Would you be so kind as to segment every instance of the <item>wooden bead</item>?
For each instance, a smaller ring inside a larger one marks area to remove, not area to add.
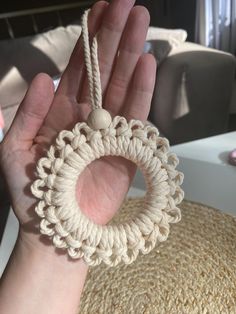
[[[87,122],[90,127],[95,130],[105,129],[109,127],[112,121],[111,115],[110,114],[107,110],[100,108],[99,108],[90,112],[89,116],[88,117]]]

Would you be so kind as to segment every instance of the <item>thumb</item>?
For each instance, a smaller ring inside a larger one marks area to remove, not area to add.
[[[19,147],[22,149],[29,149],[32,145],[34,139],[43,123],[46,116],[50,108],[54,95],[54,87],[52,79],[46,74],[40,73],[35,77],[31,83],[29,88],[24,98],[19,107],[15,117],[11,126],[8,132],[5,137],[6,141],[14,142],[15,148]]]

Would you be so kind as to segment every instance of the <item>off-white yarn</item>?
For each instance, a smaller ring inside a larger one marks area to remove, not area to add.
[[[178,222],[182,216],[177,205],[183,200],[183,192],[180,187],[184,176],[175,169],[178,163],[176,155],[169,152],[168,140],[159,136],[158,130],[154,127],[137,120],[126,121],[125,117],[115,116],[107,128],[95,130],[84,122],[77,123],[72,131],[65,130],[60,132],[55,144],[51,146],[45,158],[41,158],[37,165],[37,172],[38,178],[31,186],[32,192],[39,200],[35,210],[41,219],[40,228],[41,233],[51,237],[55,246],[59,248],[67,249],[69,255],[73,258],[83,258],[87,264],[94,266],[103,262],[108,265],[115,266],[122,261],[127,264],[132,263],[137,257],[140,252],[147,254],[153,249],[157,241],[165,241],[169,233],[169,224]],[[81,172],[93,161],[104,156],[121,156],[134,162],[142,171],[146,181],[147,192],[143,200],[143,210],[138,212],[127,222],[117,224],[97,225],[85,216],[80,209],[76,197],[76,183]],[[88,71],[91,99],[93,109],[101,108],[101,88],[97,86],[100,79],[97,59],[97,51],[96,36],[93,41],[91,53],[89,46],[87,28],[87,11],[84,16],[82,25],[85,51],[85,58]]]
[[[83,14],[81,23],[82,27],[82,33],[84,48],[84,55],[87,72],[87,75],[89,84],[90,94],[90,98],[92,109],[102,108],[102,94],[100,74],[99,66],[98,61],[98,53],[97,40],[96,36],[94,37],[92,41],[92,46],[90,50],[88,24],[88,15],[90,10],[88,10]]]

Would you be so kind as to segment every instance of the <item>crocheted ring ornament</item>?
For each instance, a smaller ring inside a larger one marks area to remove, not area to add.
[[[183,175],[175,169],[178,162],[176,155],[169,152],[168,140],[159,136],[158,129],[148,124],[144,124],[138,120],[127,121],[124,117],[116,116],[112,119],[109,113],[100,106],[97,100],[102,101],[95,94],[96,92],[92,81],[95,76],[98,87],[101,79],[97,75],[97,63],[92,58],[97,58],[96,36],[93,41],[92,52],[86,62],[91,93],[93,96],[91,100],[93,108],[86,122],[78,122],[72,131],[65,130],[60,132],[54,145],[48,150],[47,155],[39,160],[37,166],[37,179],[31,186],[32,192],[39,200],[35,208],[36,212],[41,219],[40,226],[41,233],[50,237],[56,247],[66,249],[71,258],[83,258],[88,265],[94,266],[103,262],[110,266],[115,266],[122,261],[127,264],[132,263],[137,257],[139,253],[147,254],[153,249],[157,241],[165,241],[169,233],[169,224],[178,222],[181,218],[181,214],[177,205],[183,200],[183,192],[180,186],[183,180]],[[118,225],[111,223],[105,226],[96,224],[83,214],[76,199],[76,186],[79,175],[91,162],[103,156],[121,156],[132,161],[142,170],[147,186],[147,191],[143,201],[143,210],[139,212],[127,222]],[[85,12],[82,22],[83,36],[87,28],[87,12]],[[88,45],[88,35],[84,35],[84,46]],[[91,64],[96,66],[90,68],[91,72],[89,75],[89,68]]]

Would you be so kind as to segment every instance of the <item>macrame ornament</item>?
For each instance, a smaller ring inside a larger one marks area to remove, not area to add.
[[[88,10],[82,17],[82,31],[85,61],[90,91],[90,97],[92,109],[87,121],[77,123],[72,131],[64,130],[60,132],[54,145],[50,147],[46,157],[39,160],[37,166],[37,178],[31,187],[32,193],[39,200],[35,208],[36,212],[41,219],[40,226],[41,233],[50,237],[57,248],[66,249],[70,257],[76,259],[83,259],[89,265],[94,266],[103,262],[110,266],[115,266],[122,261],[127,264],[132,263],[137,257],[139,253],[147,254],[153,249],[157,241],[165,241],[169,233],[169,224],[180,222],[181,214],[177,205],[183,200],[183,192],[180,187],[183,180],[183,175],[175,169],[178,163],[176,155],[169,152],[168,140],[159,136],[158,130],[149,124],[145,124],[138,120],[127,121],[124,117],[116,116],[112,119],[108,111],[102,109],[102,95],[97,50],[97,40],[95,36],[90,47],[87,22],[88,18]],[[79,207],[76,197],[76,185],[79,176],[91,162],[104,156],[121,156],[132,161],[142,170],[147,186],[147,192],[143,199],[143,209],[128,221],[117,224],[111,222],[107,225],[98,225],[85,216]]]

